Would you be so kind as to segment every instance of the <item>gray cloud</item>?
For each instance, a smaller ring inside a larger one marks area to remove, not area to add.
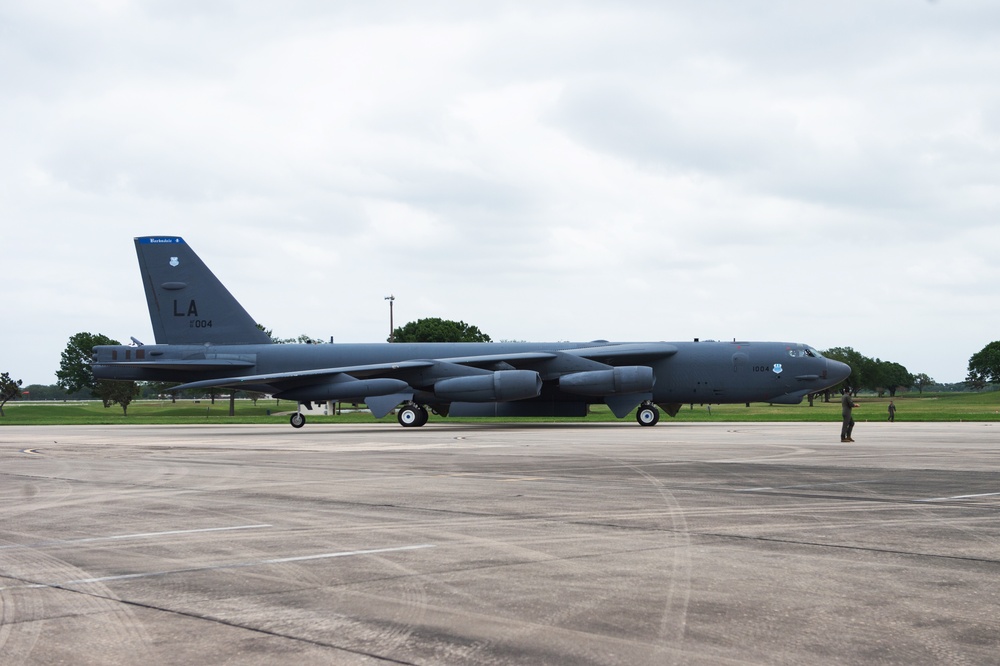
[[[31,382],[50,382],[68,336],[83,329],[122,338],[150,336],[130,238],[151,233],[183,234],[260,321],[285,336],[307,333],[348,342],[387,337],[386,294],[395,293],[397,322],[435,315],[474,322],[497,339],[683,339],[691,337],[795,339],[822,347],[846,345],[947,381],[962,379],[967,358],[995,337],[997,288],[1000,122],[1000,10],[985,0],[833,4],[627,3],[373,3],[291,2],[25,3],[0,7],[0,213],[4,220],[0,260],[15,280],[4,313],[19,324],[0,331],[0,368]]]

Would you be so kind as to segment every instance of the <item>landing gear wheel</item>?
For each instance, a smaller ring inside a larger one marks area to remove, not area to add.
[[[639,407],[636,414],[636,418],[638,423],[643,426],[652,426],[658,423],[660,416],[659,410],[654,406],[650,404],[648,405],[644,404]]]
[[[305,425],[306,417],[302,414],[297,412],[291,416],[290,421],[291,426],[295,428],[301,428]]]
[[[400,425],[404,427],[419,427],[424,425],[428,419],[428,413],[421,405],[415,404],[410,404],[401,408],[397,414],[397,419]]]
[[[422,426],[426,424],[429,418],[428,410],[422,405],[417,405],[420,414],[420,418],[417,425]]]

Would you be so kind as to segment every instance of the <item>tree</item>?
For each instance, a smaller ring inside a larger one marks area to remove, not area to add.
[[[319,338],[307,335],[308,334],[301,334],[295,339],[277,340],[277,342],[283,343],[312,344],[323,344],[326,342]]]
[[[21,390],[22,380],[13,380],[7,371],[0,375],[0,417],[4,417],[3,405],[11,399],[15,399],[21,396]]]
[[[824,356],[847,364],[853,369],[849,379],[844,382],[844,388],[855,395],[862,389],[876,391],[880,396],[887,392],[893,397],[900,387],[911,387],[915,380],[905,367],[900,364],[867,357],[849,347],[837,347],[823,352]]]
[[[95,392],[104,402],[106,407],[112,404],[117,404],[121,406],[123,410],[123,415],[127,417],[127,410],[132,400],[140,394],[141,390],[140,386],[134,381],[125,381],[99,380]]]
[[[844,383],[842,387],[855,393],[860,388],[862,368],[865,364],[865,357],[850,347],[837,347],[822,352],[823,356],[838,361],[845,363],[851,367],[852,373]],[[837,387],[832,387],[835,391]]]
[[[55,384],[49,385],[33,384],[23,387],[22,394],[30,396],[30,399],[34,401],[51,400],[64,400],[71,399],[88,398],[92,397],[90,393],[89,389],[80,394],[74,394],[70,393],[63,388]]]
[[[270,338],[272,343],[279,344],[323,344],[324,340],[305,334],[301,334],[296,338],[279,338],[275,336],[272,329],[268,329],[258,323],[257,328],[262,331]]]
[[[126,414],[128,405],[141,390],[135,381],[95,380],[91,365],[94,345],[119,345],[119,342],[104,335],[82,332],[71,336],[66,348],[62,353],[60,367],[56,374],[58,385],[72,393],[87,389],[96,397],[100,399],[106,408],[113,404],[120,404]]]
[[[871,387],[876,390],[883,389],[889,392],[890,397],[895,397],[898,389],[902,387],[908,388],[913,385],[913,376],[905,367],[898,363],[890,362],[884,362],[876,359],[876,363],[875,386]]]
[[[93,347],[99,345],[117,345],[121,343],[104,335],[81,332],[71,336],[66,348],[61,355],[60,369],[56,372],[57,384],[72,394],[85,389],[95,390],[96,385],[91,366]]]
[[[934,384],[935,380],[925,373],[918,373],[913,376],[913,385],[917,387],[920,394],[922,394],[923,388]]]
[[[256,325],[258,329],[265,333],[272,341],[276,341],[275,340],[272,329],[268,329],[258,322]]]
[[[968,365],[968,375],[966,380],[976,389],[981,389],[991,383],[1000,383],[1000,341],[995,341],[990,343],[970,358]]]
[[[439,318],[426,318],[411,322],[403,326],[396,328],[391,339],[396,343],[407,342],[492,342],[491,338],[477,327],[461,321],[443,320]]]

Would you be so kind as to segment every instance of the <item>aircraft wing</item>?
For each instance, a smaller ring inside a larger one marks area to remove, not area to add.
[[[668,343],[608,343],[585,347],[548,351],[544,350],[390,362],[208,379],[182,384],[171,390],[229,387],[271,392],[279,397],[308,402],[319,399],[363,398],[377,416],[383,416],[401,401],[410,400],[417,391],[428,391],[445,403],[519,400],[539,396],[543,381],[556,381],[560,388],[576,394],[602,396],[615,414],[621,416],[652,396],[650,391],[656,380],[648,366],[653,360],[677,354],[677,347]]]
[[[607,359],[613,361],[634,360],[632,361],[650,360],[668,357],[677,353],[678,349],[675,345],[664,342],[657,343],[629,343],[601,345],[590,347],[564,350],[563,353],[593,360]],[[612,365],[617,363],[608,363]]]
[[[534,365],[540,362],[546,362],[567,356],[596,360],[606,360],[608,365],[616,365],[623,361],[632,361],[651,360],[667,357],[677,353],[677,346],[667,343],[624,343],[620,344],[604,344],[592,347],[572,348],[553,351],[526,352],[443,358],[438,360],[444,362],[477,367],[486,367],[502,363],[517,367]]]
[[[219,387],[231,387],[268,385],[277,388],[302,385],[306,381],[342,376],[346,378],[389,377],[432,368],[438,368],[437,376],[447,375],[447,365],[466,366],[488,370],[548,366],[547,378],[557,377],[562,374],[582,370],[579,364],[571,361],[575,358],[608,365],[617,365],[627,361],[642,361],[667,357],[677,352],[676,346],[666,343],[623,343],[552,351],[520,352],[392,362],[229,377],[203,380],[181,384],[171,390],[180,390]],[[161,364],[154,367],[165,367]]]
[[[449,357],[436,360],[439,362],[488,369],[500,367],[520,367],[557,358],[558,352],[521,352],[517,353],[480,355],[460,357]]]

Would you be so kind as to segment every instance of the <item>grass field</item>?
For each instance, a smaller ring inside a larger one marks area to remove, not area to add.
[[[166,400],[133,402],[126,417],[119,406],[104,408],[100,402],[9,402],[4,408],[6,416],[0,419],[0,425],[38,425],[193,424],[216,423],[221,424],[288,423],[288,413],[296,409],[295,402],[260,399],[256,406],[249,400],[236,400],[235,416],[229,417],[229,400],[218,400],[214,405],[207,401],[180,400],[175,403]],[[894,399],[897,407],[897,421],[1000,421],[1000,392],[977,393],[907,394]],[[812,408],[805,402],[799,405],[785,406],[753,403],[749,408],[742,405],[685,406],[674,420],[664,414],[661,421],[706,422],[717,421],[764,422],[840,421],[840,404],[838,400],[830,403],[816,402]],[[543,422],[616,421],[605,406],[594,406],[587,418],[478,419],[468,418],[445,419],[454,422],[499,421],[522,422],[528,421]],[[857,401],[861,406],[853,412],[857,422],[886,420],[889,399],[862,395]],[[323,416],[323,410],[314,410],[306,415],[310,423],[372,423],[376,421],[368,411],[347,412],[333,416]],[[394,415],[384,417],[383,422],[394,422]],[[445,420],[432,414],[431,420]],[[627,419],[635,421],[631,414]]]

